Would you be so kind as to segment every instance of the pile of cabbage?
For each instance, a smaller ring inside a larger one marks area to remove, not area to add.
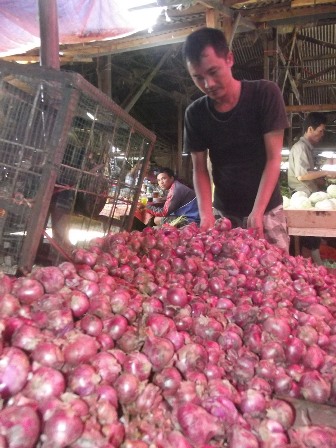
[[[331,211],[336,210],[336,184],[332,184],[328,186],[326,191],[321,191],[315,192],[310,195],[302,191],[298,191],[293,194],[291,198],[283,196],[283,205],[285,209],[308,210],[318,210]]]

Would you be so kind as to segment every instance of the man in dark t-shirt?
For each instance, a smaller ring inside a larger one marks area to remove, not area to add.
[[[201,219],[201,228],[207,229],[212,227],[215,219],[212,206],[219,210],[221,214],[231,218],[234,224],[255,229],[256,234],[283,249],[288,251],[288,237],[279,184],[280,167],[284,130],[288,125],[283,99],[279,87],[273,82],[265,80],[251,81],[238,81],[232,76],[233,56],[228,47],[224,34],[219,29],[203,28],[189,35],[184,45],[184,56],[188,70],[195,84],[205,95],[192,103],[186,110],[185,117],[184,146],[186,150],[191,153],[194,171],[193,178]],[[208,153],[211,161],[214,186],[214,201],[212,205],[212,191],[207,161]]]

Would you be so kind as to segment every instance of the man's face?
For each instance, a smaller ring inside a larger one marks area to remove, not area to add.
[[[187,60],[187,66],[189,73],[195,84],[201,91],[209,96],[213,100],[217,101],[226,96],[229,92],[231,83],[233,79],[231,68],[233,64],[233,58],[232,53],[229,53],[225,59],[216,55],[215,50],[209,46],[202,52],[200,61],[198,64],[194,64]]]
[[[169,190],[174,181],[174,177],[170,177],[167,173],[159,173],[157,177],[159,187],[163,190]]]
[[[308,136],[309,139],[312,144],[316,144],[321,141],[324,136],[326,127],[325,126],[324,124],[320,124],[315,130],[313,127],[309,127],[309,131]]]

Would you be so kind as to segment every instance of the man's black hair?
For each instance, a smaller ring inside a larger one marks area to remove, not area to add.
[[[205,48],[209,46],[213,47],[217,56],[226,58],[226,57],[229,52],[229,47],[225,35],[221,30],[214,28],[204,27],[190,34],[186,39],[184,43],[182,51],[183,57],[185,62],[189,61],[194,64],[198,64],[200,62],[201,54]]]
[[[158,174],[162,173],[166,173],[169,177],[174,177],[175,179],[175,175],[173,170],[167,167],[160,169]]]
[[[312,112],[308,114],[303,123],[303,129],[304,133],[307,131],[310,126],[314,129],[315,129],[322,124],[325,125],[327,124],[327,117],[324,113],[318,112]]]

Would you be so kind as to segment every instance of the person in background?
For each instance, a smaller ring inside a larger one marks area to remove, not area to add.
[[[150,162],[150,166],[145,176],[146,180],[150,182],[151,184],[156,185],[157,185],[157,176],[160,171],[160,169],[163,167],[159,167],[155,162]]]
[[[166,201],[162,207],[151,205],[146,206],[146,211],[154,217],[154,224],[158,226],[167,223],[171,222],[182,216],[186,218],[186,223],[196,222],[197,224],[200,221],[197,202],[195,192],[187,186],[176,180],[174,173],[170,168],[162,168],[157,176],[157,180],[159,188],[167,191]]]
[[[336,177],[336,173],[332,171],[318,170],[315,167],[315,163],[313,151],[315,146],[323,139],[326,130],[327,118],[325,114],[318,112],[313,112],[308,114],[303,123],[303,134],[297,142],[292,147],[289,155],[288,184],[291,189],[295,191],[304,191],[308,196],[314,192],[321,191],[324,187],[324,179],[327,177]]]
[[[289,239],[279,183],[281,155],[283,145],[284,129],[288,127],[288,122],[281,92],[276,83],[267,80],[241,81],[234,78],[232,72],[234,57],[228,46],[224,33],[220,29],[202,28],[190,34],[184,44],[183,53],[188,71],[195,84],[205,95],[195,101],[186,109],[185,116],[184,142],[185,150],[191,154],[193,165],[193,180],[198,202],[201,220],[201,229],[207,229],[213,227],[215,220],[213,207],[232,221],[233,226],[254,228],[257,237],[261,238],[265,237],[268,241],[287,251],[289,247]],[[207,161],[208,153],[212,166],[212,175],[214,186],[214,200],[212,203],[212,188]]]
[[[128,186],[134,187],[136,185],[138,177],[139,177],[142,165],[142,160],[138,160],[134,166],[128,171],[125,177],[125,184]]]
[[[325,114],[317,112],[313,112],[308,114],[303,123],[303,134],[297,142],[292,146],[289,156],[288,179],[288,185],[294,192],[298,191],[302,191],[306,193],[308,197],[314,192],[321,191],[324,187],[324,179],[327,177],[336,177],[336,173],[331,171],[315,170],[315,163],[313,151],[315,146],[321,141],[324,136],[327,122],[327,118]],[[310,256],[316,264],[322,264],[320,253],[321,238],[317,237],[308,236],[300,238],[301,248],[301,254],[306,257]]]
[[[143,160],[144,159],[141,159],[128,171],[125,177],[125,184],[128,186],[132,187],[136,186],[142,168]],[[148,181],[152,183],[156,183],[156,177],[155,173],[157,169],[158,170],[157,166],[150,162],[146,167],[144,175],[144,180]]]

